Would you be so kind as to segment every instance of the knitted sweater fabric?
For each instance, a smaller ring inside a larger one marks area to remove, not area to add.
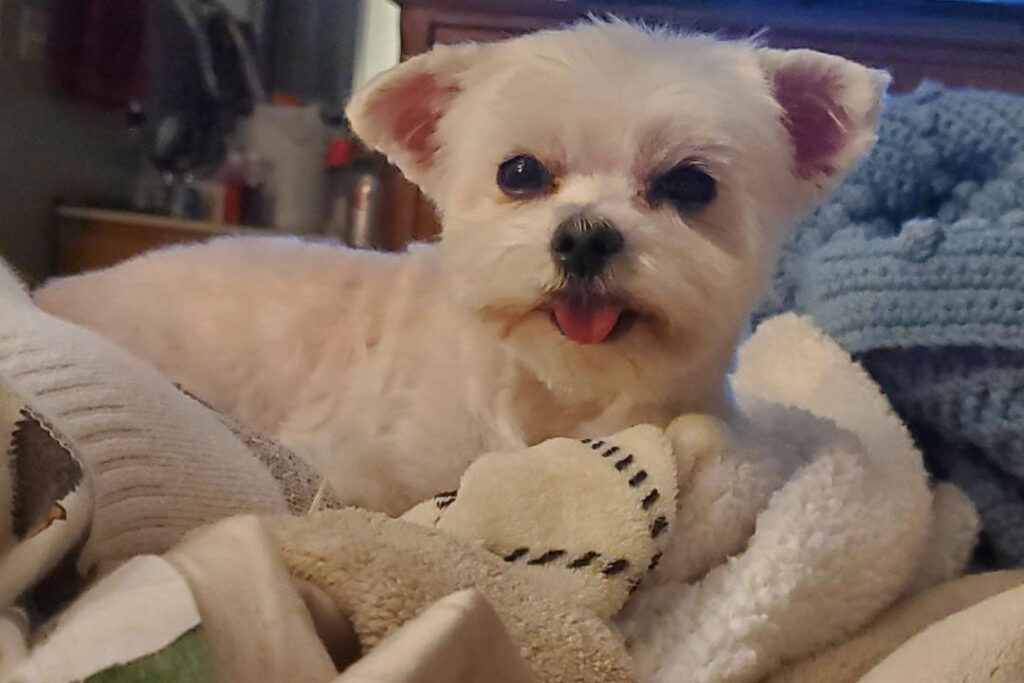
[[[985,530],[976,560],[981,567],[1024,566],[1024,98],[1001,93],[950,90],[927,83],[913,93],[890,98],[881,122],[878,145],[826,203],[804,220],[785,249],[772,285],[755,312],[755,321],[791,309],[808,315],[865,365],[914,432],[933,474],[956,482],[978,505]]]

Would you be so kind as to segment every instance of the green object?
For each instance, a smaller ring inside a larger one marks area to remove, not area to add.
[[[86,679],[86,683],[204,683],[213,680],[210,649],[200,625],[184,634],[164,649],[128,663],[107,669]]]

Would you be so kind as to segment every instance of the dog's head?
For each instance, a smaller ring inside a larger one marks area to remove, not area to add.
[[[788,225],[817,201],[872,144],[887,76],[840,58],[806,50],[780,51],[700,36],[687,36],[615,22],[597,22],[492,44],[439,47],[385,73],[352,100],[347,113],[357,134],[388,157],[435,202],[442,215],[445,272],[457,304],[485,323],[549,384],[562,387],[666,390],[667,383],[723,375],[744,322],[771,269]]]

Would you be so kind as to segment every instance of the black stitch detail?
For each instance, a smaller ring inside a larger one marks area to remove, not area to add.
[[[546,564],[565,555],[566,551],[559,549],[557,550],[548,550],[540,556],[527,562],[528,565],[541,565]]]
[[[643,499],[642,504],[642,508],[645,510],[649,509],[660,497],[660,492],[656,489],[652,489],[650,493]]]
[[[452,504],[456,499],[457,495],[457,491],[449,491],[440,493],[433,496],[437,507],[442,510]]]
[[[568,564],[568,568],[572,569],[576,569],[588,566],[592,564],[593,560],[599,557],[599,553],[593,551],[589,551],[578,557]]]
[[[603,457],[610,457],[616,454],[621,449],[617,446],[613,446],[603,453]]]
[[[635,487],[647,479],[648,475],[645,470],[639,470],[634,476],[630,478],[628,483],[631,487]]]
[[[592,439],[590,438],[583,438],[585,439],[581,439],[581,443],[586,444],[588,444],[592,442]]]
[[[628,467],[634,461],[634,457],[630,454],[615,463],[615,468],[619,471],[621,471]]]
[[[642,581],[642,577],[637,576],[630,579],[629,584],[629,594],[632,595],[639,587]]]
[[[513,562],[517,560],[529,552],[529,549],[525,547],[520,547],[515,549],[503,558],[505,562]]]
[[[652,539],[657,538],[668,526],[668,522],[665,516],[658,516],[653,522],[650,529],[650,534]]]
[[[659,552],[652,557],[648,567],[648,571],[653,571],[657,567],[659,563],[662,558],[662,553]]]
[[[601,569],[602,573],[607,576],[612,576],[620,573],[629,568],[630,564],[628,560],[620,558],[610,562]]]
[[[598,450],[605,446],[605,442],[601,440],[597,440],[599,441],[593,442],[590,447],[594,450]]]

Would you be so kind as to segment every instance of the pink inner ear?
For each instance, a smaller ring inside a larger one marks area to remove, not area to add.
[[[839,79],[837,75],[826,70],[812,68],[808,65],[794,64],[781,69],[774,76],[775,95],[786,114],[785,125],[794,144],[796,169],[799,177],[806,178],[819,174],[831,175],[836,170],[834,160],[846,142],[849,118],[837,102]]]
[[[413,156],[417,163],[425,167],[430,165],[439,147],[435,137],[437,125],[450,101],[458,91],[458,86],[441,84],[435,74],[427,72],[413,75],[395,86],[388,88],[379,94],[370,109],[388,129],[390,137]]]

